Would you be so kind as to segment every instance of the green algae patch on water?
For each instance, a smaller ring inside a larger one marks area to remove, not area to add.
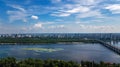
[[[59,48],[23,48],[23,50],[31,50],[37,52],[52,52],[64,50],[65,49]]]

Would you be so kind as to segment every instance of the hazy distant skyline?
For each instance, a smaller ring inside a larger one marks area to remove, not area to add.
[[[120,0],[0,0],[0,33],[108,33],[120,33]]]

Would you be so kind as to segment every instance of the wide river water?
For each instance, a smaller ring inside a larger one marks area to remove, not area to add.
[[[89,44],[81,43],[79,44],[44,44],[40,45],[42,44],[34,45],[0,45],[0,57],[14,57],[18,59],[33,58],[48,59],[57,59],[69,61],[71,60],[73,61],[80,62],[81,60],[86,61],[94,61],[98,62],[100,61],[111,62],[120,63],[120,55],[117,54],[111,51],[105,47],[99,44]]]

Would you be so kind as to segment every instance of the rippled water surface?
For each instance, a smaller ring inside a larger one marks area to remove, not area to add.
[[[54,59],[66,60],[67,61],[71,60],[79,62],[82,60],[86,61],[86,60],[90,61],[94,61],[98,62],[100,61],[111,62],[115,62],[119,63],[120,61],[120,55],[117,54],[113,52],[99,44],[84,44],[80,43],[82,44],[46,44],[38,45],[40,44],[36,45],[0,45],[0,57],[6,57],[10,56],[15,57],[18,59],[30,58],[34,58],[49,59],[49,58]]]

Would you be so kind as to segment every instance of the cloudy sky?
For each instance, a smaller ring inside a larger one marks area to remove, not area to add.
[[[119,33],[120,31],[120,0],[0,0],[0,33]]]

